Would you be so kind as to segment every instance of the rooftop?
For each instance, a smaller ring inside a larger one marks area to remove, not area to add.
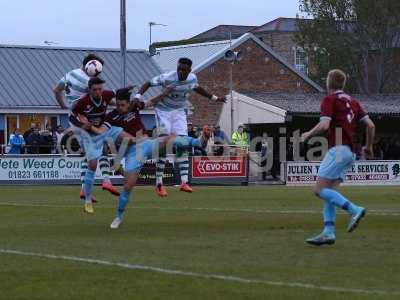
[[[0,108],[31,107],[50,107],[57,108],[59,107],[54,97],[52,90],[57,83],[68,71],[80,67],[82,59],[87,53],[96,53],[105,60],[103,72],[101,76],[107,81],[106,86],[111,89],[115,89],[120,87],[120,54],[118,49],[82,48],[51,47],[33,46],[9,45],[0,45]],[[135,84],[141,84],[145,81],[161,73],[159,68],[146,51],[142,50],[127,50],[127,82]],[[149,96],[153,96],[156,91],[149,92]]]
[[[232,34],[232,39],[237,38],[248,32],[252,31],[253,29],[257,28],[257,26],[235,25],[219,25],[215,27],[208,30],[197,35],[192,37],[191,39],[198,40],[204,39],[205,40],[225,40],[229,39],[231,34]]]
[[[218,42],[211,42],[169,47],[159,48],[157,50],[157,55],[153,56],[153,58],[161,68],[164,72],[176,69],[177,61],[182,57],[186,57],[190,58],[193,62],[193,67],[194,69],[213,55],[226,48],[229,48],[230,41],[220,41]]]
[[[287,111],[288,113],[303,114],[319,114],[321,101],[326,95],[322,93],[311,94],[293,93],[266,93],[244,92],[243,95],[254,99],[277,107]],[[363,106],[365,110],[371,114],[385,114],[400,115],[400,94],[376,94],[372,95],[352,95],[354,98],[359,100]]]

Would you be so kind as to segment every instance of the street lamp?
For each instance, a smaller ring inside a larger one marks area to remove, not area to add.
[[[234,110],[233,89],[233,67],[235,63],[240,62],[243,58],[243,52],[239,51],[234,51],[232,48],[232,36],[230,33],[230,49],[225,52],[224,59],[229,62],[230,62],[230,84],[229,88],[230,90],[230,94],[231,102],[230,100],[231,108],[230,116],[231,126],[231,136],[235,130],[234,125]]]
[[[44,44],[48,46],[57,45],[58,43],[57,42],[45,40],[46,41],[43,41]]]
[[[126,85],[126,54],[127,50],[126,41],[126,0],[121,0],[120,5],[120,43],[121,63],[121,84],[124,88]]]
[[[152,27],[155,26],[160,26],[167,27],[168,25],[156,23],[157,22],[149,22],[149,48],[152,44]]]

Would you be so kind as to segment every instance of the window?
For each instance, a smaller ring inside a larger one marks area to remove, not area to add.
[[[48,126],[49,124],[53,130],[56,129],[59,124],[59,120],[58,116],[48,116],[47,122]]]
[[[4,134],[5,136],[5,141],[8,142],[9,136],[13,133],[16,128],[20,129],[21,134],[25,133],[26,131],[30,129],[32,124],[34,123],[38,126],[40,130],[44,130],[46,125],[50,125],[54,130],[60,123],[59,116],[55,115],[31,114],[11,115],[6,116],[6,130]]]
[[[10,135],[13,133],[14,133],[15,129],[18,128],[18,117],[16,116],[7,116],[6,119],[7,119],[6,128],[7,129],[5,133],[6,134],[5,138],[5,142],[8,143]]]
[[[295,52],[295,66],[298,71],[304,73],[304,74],[308,74],[308,58],[307,54],[302,48],[298,47],[296,47]]]

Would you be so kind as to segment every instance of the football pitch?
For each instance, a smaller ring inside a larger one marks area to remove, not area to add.
[[[367,216],[353,234],[346,233],[348,215],[338,214],[336,244],[332,246],[314,247],[305,244],[303,240],[321,231],[321,201],[314,197],[310,188],[262,187],[196,187],[192,195],[180,193],[176,188],[169,188],[169,198],[157,199],[152,188],[142,187],[136,190],[121,228],[113,231],[108,228],[115,214],[116,198],[96,187],[95,193],[99,201],[95,206],[95,215],[84,215],[78,195],[79,187],[40,187],[16,186],[0,188],[0,299],[86,299],[192,299],[400,299],[400,200],[398,187],[351,187],[343,189],[344,194],[369,210]]]

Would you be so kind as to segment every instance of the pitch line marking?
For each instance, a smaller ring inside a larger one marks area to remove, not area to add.
[[[19,251],[20,250],[0,249],[1,254],[17,255],[22,256],[44,258],[48,259],[69,261],[100,265],[121,268],[125,269],[146,271],[171,275],[207,279],[214,279],[224,281],[235,282],[247,284],[261,284],[273,286],[308,289],[334,292],[381,295],[400,295],[400,291],[391,291],[372,289],[366,289],[348,288],[329,286],[311,284],[296,282],[273,281],[257,279],[252,279],[241,277],[228,275],[208,274],[199,273],[187,271],[169,269],[157,267],[136,264],[122,263],[97,259],[72,256],[57,255]]]
[[[321,214],[321,211],[317,210],[307,210],[303,209],[295,210],[279,210],[257,209],[245,209],[213,208],[189,207],[160,207],[156,206],[152,207],[131,206],[127,208],[134,209],[149,210],[153,209],[155,210],[178,211],[210,211],[219,212],[244,213],[267,214]],[[4,202],[0,202],[0,206],[34,207],[62,208],[73,208],[82,207],[79,205],[62,205],[40,204],[28,204],[24,203]],[[400,216],[400,211],[380,210],[368,210],[368,216]],[[98,208],[114,209],[117,206],[99,206]],[[339,211],[338,214],[342,214],[346,215],[346,213]]]

